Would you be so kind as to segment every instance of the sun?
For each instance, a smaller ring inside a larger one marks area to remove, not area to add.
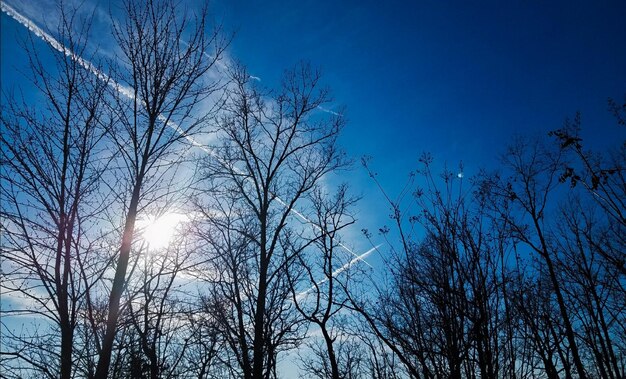
[[[139,221],[138,226],[142,229],[141,238],[148,244],[150,249],[154,249],[156,250],[168,247],[172,239],[175,235],[180,224],[189,220],[189,216],[179,213],[175,213],[173,212],[164,214],[158,217],[150,216]]]

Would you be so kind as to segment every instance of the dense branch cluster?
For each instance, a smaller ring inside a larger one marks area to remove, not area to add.
[[[119,56],[114,63],[95,64],[98,55],[88,50],[89,21],[81,23],[75,10],[64,9],[55,35],[72,55],[51,47],[52,65],[36,48],[36,40],[25,41],[37,97],[21,97],[5,91],[1,121],[1,231],[0,378],[279,378],[287,359],[308,376],[320,378],[517,378],[589,378],[620,379],[626,377],[626,143],[603,155],[585,150],[578,117],[542,141],[520,136],[502,155],[500,168],[469,177],[443,169],[442,175],[428,154],[398,197],[389,196],[366,159],[364,164],[390,208],[390,226],[382,226],[377,234],[363,232],[379,255],[373,270],[340,235],[356,222],[355,199],[346,185],[331,186],[326,179],[350,165],[336,141],[347,119],[324,108],[332,99],[317,70],[304,63],[286,72],[278,89],[261,88],[244,67],[223,60],[228,41],[217,27],[210,33],[206,10],[180,16],[177,2],[166,0],[139,2],[124,1],[124,21],[111,20]],[[150,219],[180,218],[175,234],[163,247],[149,237]],[[626,105],[609,103],[620,124],[624,124]]]

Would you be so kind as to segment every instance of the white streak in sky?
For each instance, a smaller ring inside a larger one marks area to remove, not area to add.
[[[322,231],[322,228],[311,220],[295,209],[292,208],[291,211],[294,214],[299,218],[305,222],[310,224],[313,228],[319,231]],[[339,241],[338,245],[348,252],[354,256],[358,258],[359,256],[353,251],[344,244],[340,242]],[[277,197],[276,196],[276,200],[284,206],[287,207],[287,204],[281,199]],[[373,268],[370,264],[363,260],[364,263]]]
[[[38,37],[49,44],[54,49],[68,56],[73,60],[77,62],[84,68],[95,75],[101,80],[106,82],[119,93],[133,100],[134,96],[133,90],[129,87],[123,86],[115,82],[107,75],[102,72],[90,62],[82,58],[74,53],[53,37],[24,16],[19,13],[13,8],[4,2],[0,2],[0,7],[2,11],[22,25]]]
[[[331,277],[335,277],[341,273],[345,271],[360,260],[367,263],[364,259],[381,246],[380,244],[373,247],[364,253],[360,255],[358,255],[350,261],[345,264],[331,273]],[[300,293],[296,295],[296,299],[300,299],[310,292],[314,290],[324,283],[328,281],[328,276],[307,290]]]
[[[0,2],[1,10],[18,22],[27,28],[34,34],[50,45],[54,49],[70,57],[78,63],[84,68],[95,75],[99,79],[107,83],[117,92],[130,100],[135,100],[134,90],[130,87],[122,85],[116,82],[100,70],[90,62],[75,54],[56,39],[36,25],[35,23],[31,21],[4,2]],[[163,116],[159,114],[158,119],[187,139],[193,145],[200,148],[210,154],[214,153],[202,145],[186,134],[176,123],[169,121]]]
[[[326,113],[332,114],[332,115],[340,117],[343,117],[343,115],[339,113],[326,108],[320,105],[318,105],[317,108]]]
[[[131,100],[135,100],[134,90],[128,86],[124,86],[116,82],[100,70],[90,62],[77,55],[52,36],[46,32],[29,19],[22,15],[13,8],[4,2],[0,1],[1,11],[5,13],[47,43],[54,49],[64,54],[74,60],[87,70],[95,75],[99,79],[109,84],[115,91]],[[218,159],[223,164],[230,165],[215,154],[215,152],[198,142],[192,137],[186,134],[178,124],[168,120],[160,114],[157,118],[189,141],[192,145],[197,147]],[[298,217],[310,224],[316,229],[321,230],[321,227],[317,225],[303,215],[295,209],[291,208],[290,211]],[[361,260],[371,267],[371,265],[362,259],[367,255],[357,256],[353,251],[343,244],[339,245],[357,258],[352,261]],[[320,106],[317,107],[328,113],[341,116],[337,113],[326,109]],[[276,197],[277,201],[286,207],[288,205],[281,199]],[[243,174],[241,170],[231,166],[236,173]],[[251,75],[250,78],[260,81],[260,78]]]
[[[251,75],[248,77],[253,80],[258,81],[260,82],[261,80],[261,78],[257,76]]]
[[[221,59],[216,59],[216,57],[204,51],[203,54],[206,57],[210,60],[214,62],[218,67],[225,70],[225,72],[228,68],[222,61]],[[186,46],[190,46],[188,45],[190,44],[180,38],[179,42]]]

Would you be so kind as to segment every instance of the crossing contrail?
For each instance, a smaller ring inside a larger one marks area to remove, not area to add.
[[[131,100],[135,100],[135,91],[130,87],[122,85],[118,83],[100,70],[89,61],[79,56],[65,46],[55,38],[26,17],[4,2],[0,0],[0,7],[3,12],[25,27],[36,36],[46,42],[54,49],[68,56],[99,79],[105,82],[117,92]],[[158,119],[174,130],[186,139],[194,146],[199,148],[219,160],[221,164],[229,165],[237,174],[244,174],[244,172],[233,166],[216,155],[214,151],[198,142],[192,137],[186,134],[179,125],[159,114]],[[310,225],[317,230],[321,230],[320,226],[316,224],[294,208],[289,208],[290,212]],[[372,267],[369,263],[364,260],[365,254],[359,255],[342,243],[339,243],[341,247],[355,257],[351,263],[359,260]],[[282,206],[288,207],[285,202],[277,196],[275,198]],[[372,249],[367,253],[371,253]]]

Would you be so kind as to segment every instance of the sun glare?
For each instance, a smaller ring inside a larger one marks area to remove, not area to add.
[[[183,222],[188,221],[188,216],[178,213],[167,213],[157,218],[158,217],[151,216],[141,221],[139,226],[143,229],[141,236],[151,249],[160,249],[168,246],[177,231],[178,226]]]

